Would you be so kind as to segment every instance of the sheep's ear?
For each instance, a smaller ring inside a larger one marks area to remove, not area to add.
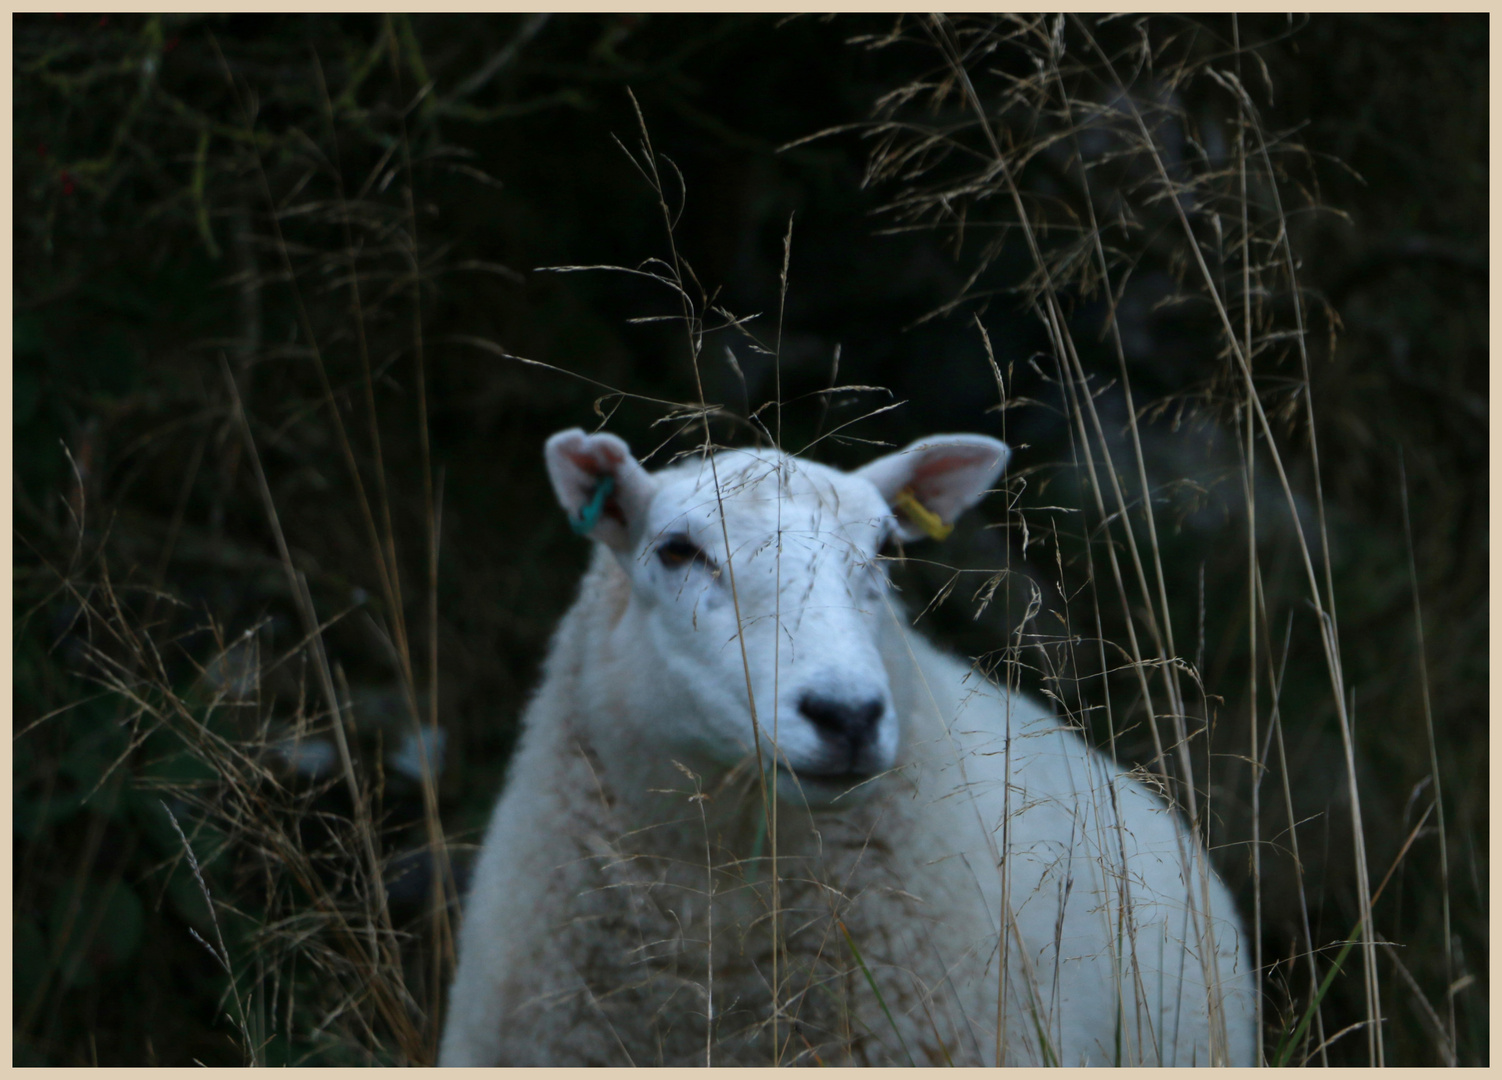
[[[993,438],[972,434],[936,435],[913,443],[901,450],[872,461],[854,473],[872,482],[898,518],[900,535],[907,541],[930,535],[941,540],[961,512],[978,502],[1004,470],[1011,452],[1005,443]]]
[[[659,482],[636,461],[625,441],[609,433],[588,434],[578,427],[555,433],[545,443],[545,458],[549,476],[559,502],[576,531],[623,553],[628,547],[631,535],[639,526]]]

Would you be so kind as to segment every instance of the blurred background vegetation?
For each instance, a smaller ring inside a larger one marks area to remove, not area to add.
[[[1028,624],[1066,644],[1084,619],[1119,638],[1126,616],[1086,596],[1091,545],[1067,402],[1027,280],[1037,271],[1019,231],[989,229],[986,198],[940,207],[922,194],[933,169],[965,171],[967,149],[892,164],[914,116],[942,128],[953,84],[921,20],[745,16],[22,16],[15,18],[13,1017],[16,1064],[422,1063],[431,1060],[450,951],[452,901],[498,788],[542,651],[588,554],[554,507],[539,452],[552,430],[603,421],[657,465],[697,438],[668,406],[697,397],[682,328],[671,295],[626,273],[548,273],[548,266],[638,265],[671,255],[658,198],[623,148],[640,155],[639,102],[676,219],[673,242],[711,307],[760,319],[708,338],[700,362],[717,440],[749,441],[749,415],[780,391],[786,445],[839,428],[813,455],[843,466],[927,432],[978,429],[1015,446],[1012,492],[897,573],[922,627],[971,657],[996,652]],[[1233,52],[1269,139],[1303,301],[1319,471],[1310,465],[1304,378],[1285,350],[1258,375],[1308,536],[1324,518],[1372,890],[1396,866],[1374,909],[1387,1063],[1487,1063],[1487,17],[1348,16],[1091,21],[1098,39],[1206,63]],[[1259,881],[1250,860],[1247,526],[1220,327],[1209,305],[1189,299],[1164,217],[1139,219],[1131,268],[1113,296],[1067,289],[1065,314],[1111,438],[1126,438],[1128,368],[1179,649],[1206,686],[1197,716],[1215,753],[1201,784],[1218,867],[1262,925],[1268,1048],[1287,1040],[1327,973],[1335,975],[1292,1061],[1366,1063],[1360,964],[1335,960],[1360,912],[1339,718],[1284,517],[1258,514],[1266,651],[1279,691],[1278,774],[1261,789]],[[1153,136],[1186,163],[1223,160],[1231,133],[1219,83],[1137,68],[1129,92],[1178,118]],[[1067,157],[1030,156],[1017,181],[1043,209],[1075,205]],[[979,612],[968,573],[1003,566],[1016,576]],[[1031,26],[1078,56],[1087,23]],[[1120,734],[1118,756],[1144,762],[1151,748],[1140,725]],[[1128,198],[1145,182],[1127,166],[1096,175]],[[973,69],[1020,79],[1004,49]],[[1269,298],[1269,341],[1293,308]]]

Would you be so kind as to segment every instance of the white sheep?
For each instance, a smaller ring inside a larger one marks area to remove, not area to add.
[[[721,451],[648,474],[618,437],[569,429],[547,440],[546,463],[559,500],[578,530],[598,542],[578,599],[559,625],[469,888],[440,1062],[447,1065],[938,1064],[1255,1064],[1254,988],[1235,904],[1178,815],[1034,700],[998,686],[913,633],[891,595],[877,554],[894,532],[913,540],[977,502],[1005,467],[1007,446],[979,435],[935,436],[848,473],[768,450]]]

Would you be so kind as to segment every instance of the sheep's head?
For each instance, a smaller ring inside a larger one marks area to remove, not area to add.
[[[732,766],[754,750],[753,732],[760,731],[762,760],[796,776],[806,799],[823,802],[895,764],[900,733],[881,645],[897,619],[878,554],[891,537],[920,538],[924,520],[950,522],[985,493],[1004,468],[1009,452],[1004,443],[979,435],[933,436],[848,473],[770,450],[724,450],[648,474],[619,437],[573,429],[555,434],[546,444],[546,462],[556,494],[577,530],[610,548],[632,582],[631,613],[621,622],[661,695],[652,735],[671,756]]]

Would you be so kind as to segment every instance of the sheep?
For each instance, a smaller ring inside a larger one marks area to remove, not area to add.
[[[1094,1064],[1255,1064],[1254,988],[1233,898],[1178,815],[1037,701],[997,685],[912,631],[891,593],[878,554],[889,540],[940,533],[994,484],[1010,453],[1004,442],[973,434],[930,437],[848,473],[768,449],[717,450],[649,474],[617,436],[570,429],[548,439],[544,456],[555,493],[577,531],[596,543],[578,598],[559,624],[471,879],[440,1055],[441,1065]]]

